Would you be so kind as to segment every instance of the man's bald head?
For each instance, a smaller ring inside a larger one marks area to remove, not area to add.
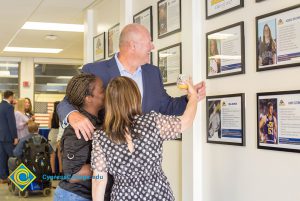
[[[128,44],[128,42],[133,41],[139,40],[142,38],[143,34],[148,34],[148,31],[144,26],[139,24],[133,23],[134,24],[129,24],[125,26],[122,30],[121,35],[120,33],[119,46],[120,49]]]

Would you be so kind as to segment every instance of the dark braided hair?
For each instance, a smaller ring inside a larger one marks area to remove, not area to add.
[[[95,87],[94,82],[95,84],[96,78],[96,76],[92,74],[82,73],[83,74],[76,75],[70,80],[67,86],[66,91],[66,96],[69,102],[74,106],[78,108],[82,107],[84,103],[84,100],[86,96],[92,96],[92,93]]]

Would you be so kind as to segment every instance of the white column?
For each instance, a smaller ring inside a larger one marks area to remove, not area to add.
[[[204,34],[200,32],[202,28],[201,21],[201,15],[203,8],[200,8],[200,0],[186,0],[181,2],[182,20],[182,30],[181,34],[182,44],[182,59],[183,73],[192,76],[194,83],[198,83],[203,79],[205,79],[204,73],[201,68],[201,61],[204,59],[205,51],[200,48],[204,42]],[[202,130],[201,118],[206,118],[201,114],[205,111],[200,107],[204,104],[203,100],[202,103],[198,105],[197,115],[194,122],[193,129],[188,130],[183,138],[182,145],[182,200],[202,201],[203,191],[202,178],[203,180],[202,171],[202,163],[203,159],[202,152],[202,141],[204,133],[201,132]]]
[[[34,65],[33,58],[28,58],[30,57],[25,58],[25,57],[21,59],[21,63],[19,71],[19,82],[20,98],[24,98],[26,97],[30,98],[34,103]],[[23,82],[29,82],[29,87],[23,87]]]
[[[94,21],[93,16],[94,18],[94,13],[92,9],[88,9],[85,13],[84,30],[84,64],[88,63],[93,62],[93,45],[94,27]]]
[[[132,23],[133,18],[132,3],[133,3],[132,0],[120,0],[120,28],[121,28],[120,30],[126,25],[130,23]]]

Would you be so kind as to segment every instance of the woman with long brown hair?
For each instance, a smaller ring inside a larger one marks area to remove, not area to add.
[[[259,65],[265,66],[263,65],[269,65],[276,64],[276,44],[272,36],[272,33],[270,28],[267,23],[264,25],[263,34],[263,39],[260,45],[259,50]]]
[[[111,174],[114,178],[111,196],[111,201],[132,200],[164,200],[169,201],[174,200],[172,190],[162,169],[162,145],[165,140],[170,140],[178,138],[182,132],[188,128],[192,123],[196,114],[197,104],[197,93],[191,83],[188,81],[188,94],[189,100],[185,111],[182,116],[169,116],[154,112],[142,114],[141,101],[141,95],[135,82],[129,78],[125,77],[117,77],[108,84],[106,91],[105,112],[106,112],[103,128],[95,132],[93,138],[93,147],[91,163],[93,170],[92,190],[93,196],[93,200],[103,200],[107,178],[107,173]],[[97,176],[101,178],[97,180]]]

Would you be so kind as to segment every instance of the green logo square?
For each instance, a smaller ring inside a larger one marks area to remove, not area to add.
[[[22,162],[11,174],[9,177],[9,179],[21,190],[19,191],[24,191],[27,187],[29,185],[35,180],[36,177]]]

